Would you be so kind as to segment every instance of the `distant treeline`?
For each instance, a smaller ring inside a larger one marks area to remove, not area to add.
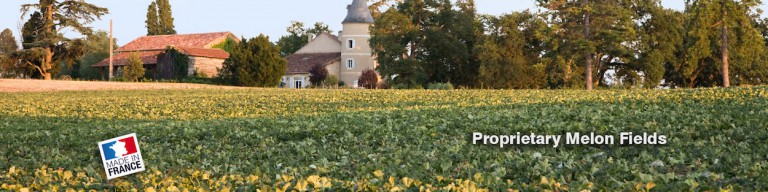
[[[612,86],[654,88],[661,86],[676,87],[702,87],[723,86],[727,79],[731,85],[746,85],[765,84],[768,79],[768,50],[766,46],[768,35],[768,20],[762,19],[758,7],[762,2],[755,0],[688,0],[684,11],[663,8],[658,0],[535,0],[541,11],[525,11],[496,16],[478,14],[473,0],[446,1],[432,0],[408,0],[394,2],[378,1],[372,7],[376,21],[372,29],[371,44],[380,65],[378,71],[390,85],[419,87],[426,84],[449,82],[457,86],[479,88],[585,88],[589,76],[594,87]],[[728,63],[728,79],[723,76],[724,62]],[[391,8],[386,9],[381,2],[392,3]],[[591,76],[587,75],[587,63],[591,65]]]

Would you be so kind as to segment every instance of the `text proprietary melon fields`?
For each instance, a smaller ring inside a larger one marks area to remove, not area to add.
[[[472,133],[472,145],[498,145],[501,149],[506,145],[551,145],[554,149],[560,146],[562,135],[541,135],[533,133],[523,135],[519,132],[513,135],[488,135],[478,132]],[[566,145],[614,145],[616,140],[614,135],[600,135],[593,132],[589,134],[583,134],[576,132],[566,133]],[[645,133],[639,134],[635,134],[631,132],[623,132],[619,134],[619,144],[624,145],[665,145],[667,142],[667,136],[655,133],[651,134]]]

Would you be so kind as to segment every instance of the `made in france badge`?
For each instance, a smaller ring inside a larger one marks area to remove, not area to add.
[[[135,133],[103,141],[98,143],[105,172],[108,180],[140,172],[145,171],[145,168],[138,141]]]

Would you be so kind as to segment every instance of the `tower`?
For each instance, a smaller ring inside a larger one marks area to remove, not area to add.
[[[348,13],[343,23],[343,30],[340,34],[339,40],[342,42],[341,59],[341,65],[339,68],[339,79],[345,83],[348,87],[357,87],[357,81],[365,69],[375,69],[376,63],[373,57],[369,41],[370,37],[369,28],[374,22],[373,18],[367,4],[367,0],[353,0],[352,4],[347,6]]]

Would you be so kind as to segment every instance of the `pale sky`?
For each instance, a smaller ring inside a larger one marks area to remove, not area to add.
[[[269,36],[271,41],[277,41],[281,36],[286,35],[285,29],[293,20],[303,22],[309,26],[317,22],[325,22],[335,33],[342,29],[341,22],[346,14],[346,6],[353,0],[182,0],[171,0],[172,8],[176,29],[178,34],[229,31],[236,35],[248,38],[257,36],[261,33]],[[145,21],[147,8],[152,0],[90,0],[87,2],[110,9],[110,14],[103,17],[101,21],[90,24],[95,30],[109,30],[109,19],[114,20],[114,35],[120,46],[138,37],[146,35]],[[496,15],[529,9],[536,9],[533,0],[476,0],[476,5],[479,13]],[[9,28],[14,31],[14,35],[19,38],[21,22],[20,21],[20,5],[30,3],[40,2],[37,0],[3,0],[0,4],[0,29]],[[663,0],[663,5],[669,8],[682,9],[684,5],[684,0]]]

